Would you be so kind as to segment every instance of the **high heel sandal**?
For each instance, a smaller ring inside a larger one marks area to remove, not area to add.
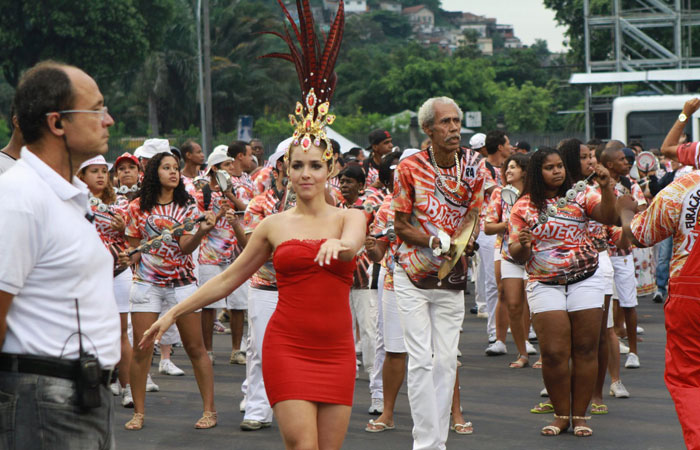
[[[575,426],[573,431],[575,436],[580,437],[589,437],[593,435],[593,431],[590,427],[582,425],[578,425],[580,426]],[[572,416],[571,419],[574,420],[590,420],[592,416]]]
[[[134,431],[142,429],[144,422],[144,413],[134,413],[132,417],[125,425],[125,429]]]
[[[202,417],[196,422],[195,427],[197,429],[207,429],[215,427],[217,424],[217,412],[213,411],[204,411]]]
[[[555,425],[548,425],[542,428],[541,433],[544,436],[558,436],[561,432],[567,430],[569,425],[568,426],[568,422],[565,428],[561,428]],[[567,421],[571,418],[568,416],[561,416],[554,414],[554,419],[567,420]]]

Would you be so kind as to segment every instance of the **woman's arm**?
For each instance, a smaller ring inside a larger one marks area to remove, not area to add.
[[[213,229],[216,223],[216,217],[212,211],[208,211],[204,213],[206,220],[201,223],[196,233],[192,235],[182,235],[179,239],[179,244],[182,254],[190,254],[199,246],[201,239]]]
[[[601,200],[599,204],[594,207],[590,214],[590,218],[600,223],[607,225],[613,225],[617,223],[619,219],[616,208],[616,197],[614,191],[614,187],[611,181],[608,170],[598,163],[595,168],[597,179],[601,192]]]
[[[336,259],[343,261],[351,261],[357,254],[364,244],[366,235],[366,219],[364,213],[357,209],[349,209],[347,210],[342,210],[343,220],[341,235],[340,239],[329,239],[321,246],[317,255],[314,261],[321,265],[330,264],[331,260]]]
[[[492,235],[502,233],[507,230],[507,222],[502,222],[498,223],[484,222],[484,233],[487,235]]]
[[[375,263],[379,263],[383,258],[385,253],[389,246],[389,243],[382,239],[378,239],[372,236],[368,236],[365,241],[365,249],[371,261]]]

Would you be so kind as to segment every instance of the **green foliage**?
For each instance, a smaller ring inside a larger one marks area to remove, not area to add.
[[[382,114],[376,113],[363,113],[358,110],[356,114],[343,116],[339,116],[333,126],[333,129],[343,135],[359,135],[368,133],[369,131],[383,126],[383,119],[385,118]]]
[[[507,129],[512,132],[527,131],[544,131],[547,123],[547,118],[552,112],[550,108],[552,103],[551,95],[547,89],[535,86],[529,80],[519,87],[513,85],[501,90],[497,102],[498,109],[503,112]]]
[[[281,136],[287,134],[291,135],[293,131],[288,118],[272,117],[261,117],[254,120],[253,133],[256,136]]]
[[[2,119],[0,119],[0,145],[4,146],[10,140],[11,132],[10,128],[6,120]]]

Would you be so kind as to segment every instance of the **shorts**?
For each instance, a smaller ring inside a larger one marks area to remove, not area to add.
[[[604,281],[599,269],[597,269],[593,276],[578,282],[566,286],[548,285],[535,281],[529,281],[526,287],[527,297],[530,310],[533,315],[538,313],[550,311],[564,311],[571,312],[589,309],[602,308],[604,304]]]
[[[397,301],[394,291],[385,289],[382,296],[383,320],[384,345],[385,351],[393,353],[405,353],[407,352],[404,340],[403,330],[401,324]]]
[[[203,286],[207,282],[221,273],[225,270],[227,266],[223,266],[207,264],[199,264],[198,267],[198,282],[199,286]],[[216,301],[208,305],[203,307],[203,309],[209,309],[226,308],[226,299],[224,298]]]
[[[605,295],[613,295],[614,285],[614,272],[611,260],[607,250],[599,252],[599,270],[605,281]]]
[[[501,262],[501,279],[506,279],[517,278],[527,280],[528,276],[526,269],[523,265],[513,263],[507,260],[503,259]]]
[[[250,280],[246,280],[246,281],[230,294],[226,298],[226,305],[227,309],[232,310],[248,310],[248,300],[250,284]]]
[[[612,301],[611,304],[610,303],[607,317],[607,322],[606,326],[608,329],[614,327],[613,309]]]
[[[131,312],[150,312],[157,313],[166,312],[176,305],[182,302],[196,291],[197,287],[195,284],[191,284],[175,287],[164,287],[138,281],[134,281],[131,287],[130,296]]]
[[[614,281],[616,293],[621,307],[628,308],[636,307],[638,305],[636,288],[637,284],[634,260],[632,255],[626,256],[612,256],[610,257],[614,271]]]
[[[114,294],[119,314],[129,313],[130,306],[129,301],[133,275],[131,269],[129,267],[113,279],[114,287]]]
[[[500,248],[494,248],[494,262],[497,261],[501,261],[502,259],[502,253]]]

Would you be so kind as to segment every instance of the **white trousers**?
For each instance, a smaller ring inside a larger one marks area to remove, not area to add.
[[[619,301],[621,307],[629,308],[636,307],[638,303],[636,287],[637,287],[637,282],[633,255],[625,256],[612,256],[610,257],[614,271],[614,279],[616,295],[615,296]]]
[[[383,335],[383,312],[382,299],[384,290],[383,289],[384,280],[386,275],[386,271],[382,265],[378,275],[377,303],[375,353],[373,369],[369,379],[369,388],[372,399],[383,399],[383,386],[382,371],[385,358],[385,349]]]
[[[397,265],[394,275],[395,293],[404,334],[406,347],[409,358],[407,380],[409,400],[413,422],[413,450],[436,449],[444,449],[449,432],[451,403],[455,380],[459,333],[464,317],[464,291],[419,289],[412,284],[403,269]]]
[[[247,383],[246,404],[244,419],[256,420],[262,422],[272,422],[273,412],[266,394],[262,371],[262,348],[265,331],[268,323],[277,306],[278,298],[278,292],[259,289],[250,287],[248,298],[249,345],[246,355],[246,379]]]
[[[477,305],[485,304],[488,312],[487,331],[487,335],[495,334],[496,330],[495,325],[495,311],[498,299],[498,293],[494,270],[494,248],[497,235],[487,235],[483,232],[477,237],[479,260],[477,273],[476,294],[476,301]]]
[[[376,324],[377,306],[376,291],[371,289],[351,289],[350,294],[350,302],[353,324],[357,323],[359,326],[359,335],[361,343],[362,359],[363,367],[368,374],[372,374],[373,365],[375,356],[376,334],[377,336]]]

